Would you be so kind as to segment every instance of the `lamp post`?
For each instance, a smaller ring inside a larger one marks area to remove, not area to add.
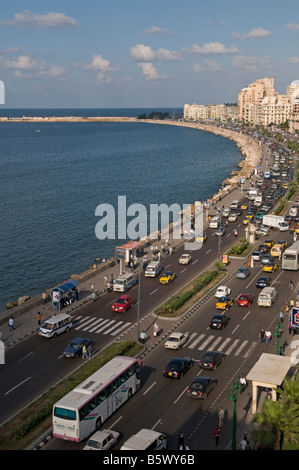
[[[140,336],[140,294],[141,276],[141,262],[139,262],[139,272],[138,289],[138,295],[137,312],[137,343],[138,343]]]
[[[277,322],[276,327],[274,333],[274,334],[277,338],[277,341],[276,354],[279,355],[279,340],[282,330],[282,324],[281,322]]]
[[[232,450],[236,450],[236,420],[237,402],[237,398],[238,390],[242,390],[242,386],[240,382],[240,378],[238,378],[233,385],[232,385],[230,394],[228,398],[229,401],[233,401],[234,402],[233,413],[233,421],[232,440]]]

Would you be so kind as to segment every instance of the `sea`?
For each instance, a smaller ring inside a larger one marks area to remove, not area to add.
[[[79,274],[89,268],[98,259],[109,259],[115,255],[115,247],[124,244],[128,239],[99,239],[96,235],[96,226],[99,218],[96,214],[97,207],[107,204],[117,212],[119,196],[125,197],[127,206],[140,203],[148,209],[151,204],[190,204],[196,201],[205,201],[218,191],[222,183],[238,166],[243,157],[237,145],[231,140],[206,132],[184,127],[136,122],[52,122],[44,123],[22,122],[0,122],[0,202],[1,224],[0,251],[1,256],[0,273],[0,311],[5,311],[6,304],[24,295],[35,296],[67,279],[73,274]],[[0,116],[138,116],[156,111],[183,115],[182,108],[76,109],[0,109]]]

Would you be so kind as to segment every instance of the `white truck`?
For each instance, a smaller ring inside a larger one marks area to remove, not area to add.
[[[280,216],[272,214],[268,214],[263,216],[263,224],[266,228],[267,227],[282,231],[286,231],[289,230],[289,226],[287,222],[285,221],[283,216]]]
[[[263,196],[256,196],[254,200],[254,206],[259,207],[262,205],[263,201]]]

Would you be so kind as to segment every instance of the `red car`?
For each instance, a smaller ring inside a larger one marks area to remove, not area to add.
[[[240,306],[244,306],[246,307],[250,306],[253,302],[255,298],[254,295],[244,293],[246,294],[240,294],[240,295],[237,300],[237,304]]]
[[[121,295],[112,305],[112,311],[117,312],[124,312],[128,310],[132,305],[133,304],[133,300],[131,296],[127,295]]]

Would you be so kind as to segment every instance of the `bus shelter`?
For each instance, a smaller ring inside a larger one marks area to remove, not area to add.
[[[69,280],[51,290],[51,298],[54,310],[60,310],[65,307],[78,300],[78,294],[77,287],[79,284],[79,282],[75,280]]]
[[[257,411],[258,405],[258,391],[259,387],[269,389],[271,390],[271,397],[273,401],[277,401],[277,394],[275,390],[277,388],[282,384],[289,371],[293,365],[290,357],[271,354],[263,353],[253,367],[246,376],[246,379],[252,382],[252,412],[254,415]]]

